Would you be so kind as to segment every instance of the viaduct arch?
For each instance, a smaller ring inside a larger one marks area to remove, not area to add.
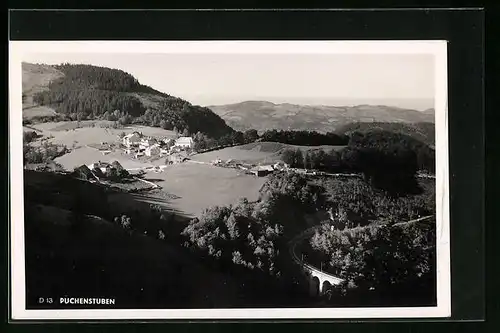
[[[317,226],[307,229],[290,241],[290,245],[289,247],[290,253],[293,259],[297,264],[301,265],[305,273],[309,275],[310,279],[309,283],[310,291],[311,296],[316,296],[323,295],[325,291],[329,289],[332,285],[337,285],[343,282],[343,279],[340,278],[325,272],[317,268],[302,261],[297,255],[295,251],[296,245],[301,241],[311,236],[315,231],[318,226]]]

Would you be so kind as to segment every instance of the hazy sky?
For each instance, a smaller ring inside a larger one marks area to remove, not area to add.
[[[307,104],[383,104],[420,109],[433,108],[434,90],[434,59],[432,55],[386,55],[366,54],[348,55],[344,54],[316,55],[224,54],[76,54],[63,53],[53,54],[43,53],[24,57],[23,61],[35,63],[56,64],[64,62],[90,64],[121,69],[133,75],[141,82],[163,92],[186,99],[194,104],[204,105],[233,103],[248,100],[266,100],[277,103],[285,102]]]

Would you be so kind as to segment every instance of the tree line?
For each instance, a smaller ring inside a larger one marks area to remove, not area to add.
[[[364,133],[354,132],[349,138],[347,146],[339,151],[332,149],[328,151],[321,149],[313,150],[295,149],[287,149],[282,152],[283,161],[293,167],[318,170],[332,173],[347,172],[362,173],[367,181],[377,188],[381,188],[398,195],[403,195],[407,193],[416,193],[418,186],[415,179],[416,171],[423,170],[431,173],[435,173],[435,151],[427,145],[409,136],[399,133],[377,130]]]
[[[234,131],[230,133],[223,135],[218,138],[212,138],[205,134],[199,131],[193,135],[193,140],[195,145],[194,150],[198,151],[202,151],[225,146],[246,144],[254,142],[260,138],[256,130],[252,129],[244,132],[238,131]]]
[[[271,130],[269,130],[262,133],[261,138],[262,141],[274,142],[278,142],[286,144],[305,146],[337,145],[347,145],[349,138],[344,135],[340,135],[333,132],[329,132],[324,134],[314,131]]]

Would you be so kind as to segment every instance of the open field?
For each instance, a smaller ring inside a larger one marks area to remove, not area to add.
[[[197,216],[206,208],[216,205],[227,205],[236,203],[241,198],[246,198],[251,201],[257,200],[259,190],[267,179],[266,177],[262,177],[258,178],[233,169],[222,168],[209,165],[191,163],[169,165],[162,173],[148,173],[144,179],[151,181],[154,180],[156,184],[160,185],[166,193],[179,197],[175,199],[167,199],[154,194],[149,197],[143,195],[142,199],[152,203],[163,204],[167,205],[174,210],[181,212],[188,216]],[[140,195],[135,198],[141,200]]]
[[[34,117],[43,116],[53,116],[57,114],[54,109],[44,106],[34,106],[32,107],[24,108],[22,113],[23,119],[30,119]]]
[[[257,142],[244,145],[226,148],[219,150],[209,152],[195,155],[192,158],[192,160],[203,162],[209,162],[218,158],[224,160],[231,159],[248,163],[274,163],[281,160],[281,154],[284,149],[318,150],[321,149],[327,151],[332,149],[337,150],[344,148],[344,146],[298,146],[272,142]]]
[[[264,152],[256,150],[248,150],[240,149],[240,146],[236,146],[199,154],[194,155],[191,159],[195,161],[205,162],[209,162],[218,158],[224,160],[232,159],[235,160],[247,162],[256,162],[265,161],[270,163],[275,160],[279,159],[279,155],[273,152]]]
[[[51,143],[65,145],[69,148],[78,147],[94,144],[99,144],[102,142],[115,143],[119,143],[118,136],[122,133],[128,134],[135,131],[142,132],[144,135],[165,138],[163,137],[175,137],[175,132],[162,129],[144,126],[134,125],[116,129],[111,127],[113,122],[107,121],[66,121],[62,122],[50,122],[31,125],[30,127],[40,132],[45,137],[52,137],[47,140]]]

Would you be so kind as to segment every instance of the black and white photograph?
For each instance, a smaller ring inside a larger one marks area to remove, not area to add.
[[[49,41],[10,41],[10,130],[12,311],[14,319],[233,319],[449,317],[450,313],[450,279],[446,41],[193,41],[189,42]]]

